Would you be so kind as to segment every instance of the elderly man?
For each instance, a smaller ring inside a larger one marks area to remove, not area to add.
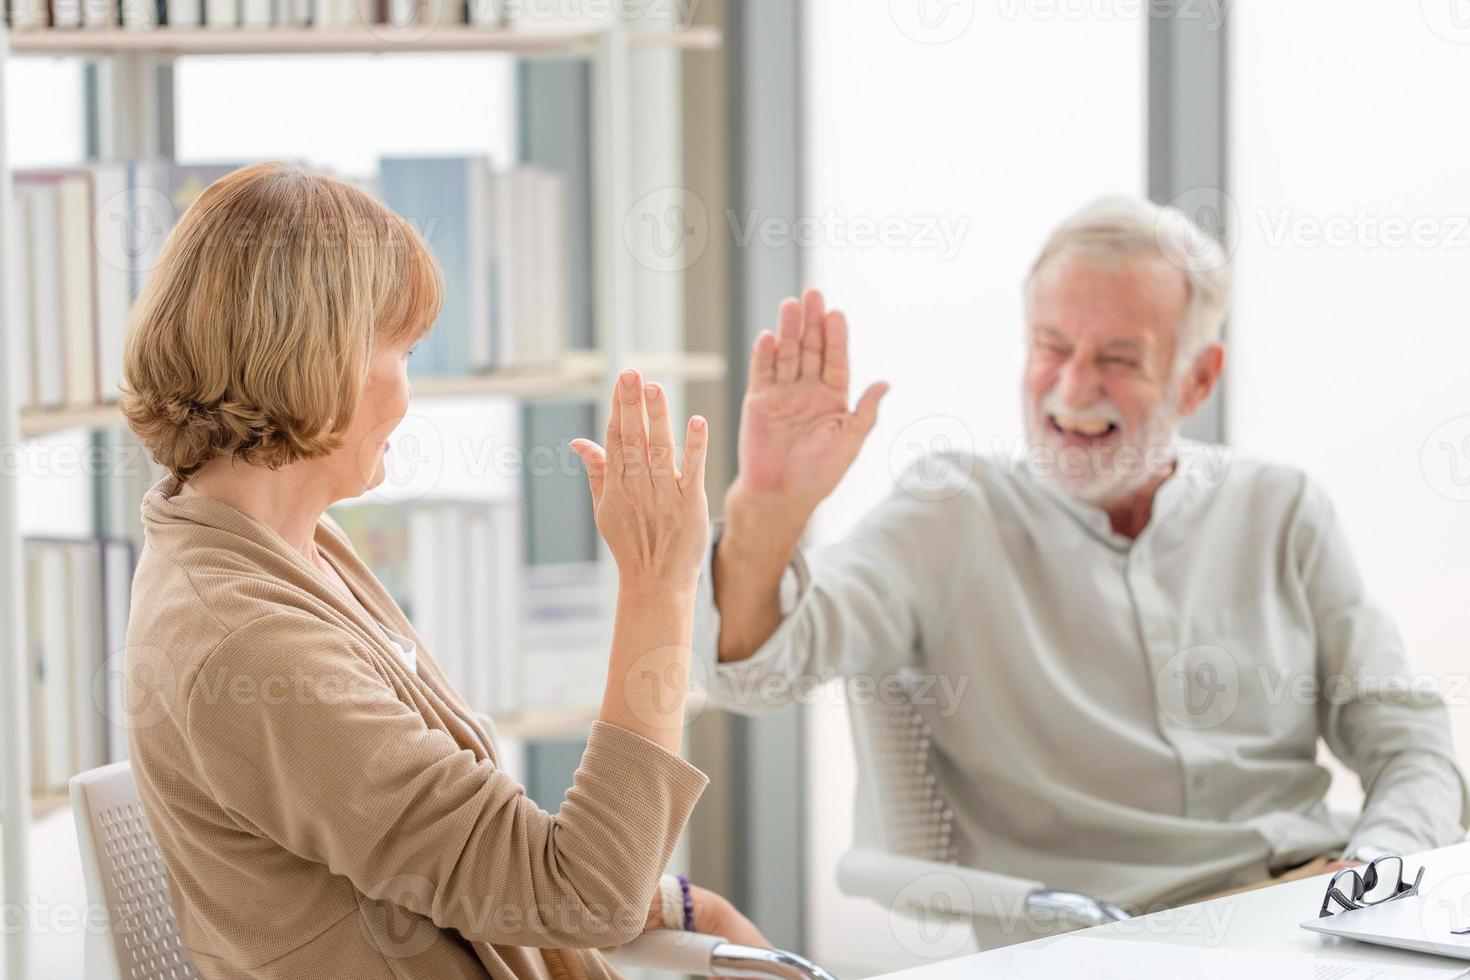
[[[1207,399],[1220,377],[1229,280],[1221,248],[1182,214],[1125,198],[1105,198],[1086,207],[1053,232],[1025,283],[1028,350],[1022,381],[1029,446],[1024,461],[931,456],[841,542],[805,555],[797,542],[814,508],[839,482],[874,424],[884,385],[872,386],[849,412],[846,320],[815,292],[782,305],[778,332],[756,340],[739,436],[739,468],[703,574],[696,637],[716,700],[736,711],[766,710],[808,675],[883,678],[904,668],[944,679],[960,703],[920,706],[932,730],[932,769],[953,812],[958,862],[1098,896],[1134,908],[1176,903],[1299,869],[1319,870],[1388,853],[1411,853],[1460,839],[1469,799],[1453,758],[1445,707],[1434,691],[1408,684],[1405,656],[1391,619],[1370,603],[1327,495],[1298,469],[1215,451],[1215,465],[1192,465],[1206,448],[1179,440],[1178,425]],[[1354,820],[1327,809],[1328,771],[1316,762],[1319,738],[1361,778],[1368,800]]]

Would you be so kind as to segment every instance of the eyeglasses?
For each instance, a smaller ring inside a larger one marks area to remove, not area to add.
[[[1384,856],[1374,860],[1364,867],[1345,868],[1334,874],[1330,881],[1318,917],[1326,917],[1345,911],[1369,907],[1393,900],[1417,894],[1425,871],[1421,865],[1411,885],[1403,879],[1404,863],[1400,856]]]

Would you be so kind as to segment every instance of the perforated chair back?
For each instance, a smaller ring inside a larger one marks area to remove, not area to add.
[[[146,821],[128,762],[121,762],[81,773],[70,780],[70,793],[89,902],[105,909],[108,929],[88,931],[85,972],[89,980],[186,980],[199,977],[183,949],[160,851]]]
[[[952,811],[940,793],[931,769],[932,731],[911,701],[877,696],[864,704],[849,704],[849,717],[859,772],[854,833],[855,846],[922,860],[950,863],[957,858]],[[915,686],[905,677],[905,689],[911,693]]]

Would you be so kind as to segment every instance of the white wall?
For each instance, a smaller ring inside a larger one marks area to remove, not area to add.
[[[1146,176],[1146,25],[1139,17],[1093,16],[1042,16],[1048,5],[900,0],[884,3],[809,0],[807,27],[805,214],[832,221],[805,255],[807,279],[850,315],[856,388],[880,377],[893,383],[877,428],[844,484],[818,515],[814,535],[821,541],[840,534],[893,484],[889,458],[913,458],[909,446],[948,436],[985,449],[1021,436],[1020,379],[1023,353],[1020,282],[1052,223],[1089,198],[1105,192],[1144,193]],[[865,975],[901,961],[884,909],[840,895],[835,886],[835,863],[850,841],[854,771],[844,708],[818,707],[810,715],[807,751],[810,953],[841,975]],[[850,227],[856,219],[897,219],[895,236],[908,245],[866,248]],[[958,245],[926,248],[929,219],[948,221]]]
[[[1375,599],[1395,613],[1416,670],[1444,675],[1449,684],[1462,764],[1470,765],[1470,691],[1466,689],[1470,608],[1464,597],[1470,573],[1470,328],[1470,127],[1464,126],[1464,93],[1470,89],[1470,21],[1456,28],[1450,0],[1415,3],[1343,3],[1338,0],[1235,3],[1232,16],[1231,189],[1239,214],[1237,305],[1231,328],[1227,423],[1230,440],[1244,449],[1294,461],[1320,479],[1333,496]],[[1417,223],[1421,243],[1406,242],[1394,222]]]
[[[514,163],[514,60],[500,54],[428,55],[397,54],[390,57],[363,55],[274,58],[263,72],[260,57],[180,59],[176,78],[177,156],[181,161],[300,160],[345,176],[375,175],[378,157],[387,155],[488,154],[498,167]]]

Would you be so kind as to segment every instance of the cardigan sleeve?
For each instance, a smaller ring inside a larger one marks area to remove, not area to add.
[[[242,830],[269,838],[301,858],[324,864],[371,898],[392,901],[472,940],[508,945],[563,948],[608,947],[630,940],[642,931],[657,881],[708,778],[683,759],[631,731],[595,721],[580,765],[557,815],[540,810],[513,778],[454,742],[402,701],[350,634],[307,615],[281,612],[255,621],[231,633],[212,651],[190,683],[185,723],[190,746],[215,798]]]

